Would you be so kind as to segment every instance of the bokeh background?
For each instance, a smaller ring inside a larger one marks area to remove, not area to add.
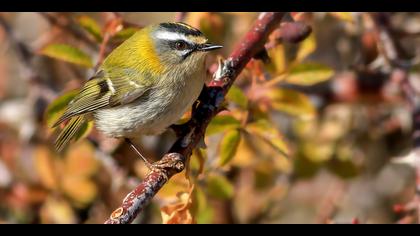
[[[266,45],[268,57],[263,60],[252,60],[237,80],[226,101],[226,109],[209,125],[205,140],[206,148],[197,149],[191,158],[189,168],[171,179],[133,223],[418,223],[420,211],[416,170],[419,165],[411,137],[414,129],[412,114],[419,91],[420,13],[337,13],[292,13],[287,19],[311,28],[310,34],[298,40],[287,40],[276,30]],[[258,13],[29,13],[0,13],[0,223],[103,223],[131,189],[143,179],[149,170],[124,142],[103,136],[91,125],[81,134],[84,138],[74,143],[64,153],[56,153],[52,147],[56,132],[48,127],[71,99],[72,91],[80,87],[94,72],[98,62],[125,39],[142,26],[165,21],[183,21],[202,30],[210,41],[224,45],[223,50],[209,57],[209,74],[215,70],[217,58],[226,58],[257,17]],[[139,137],[136,143],[149,159],[158,160],[170,147],[176,138],[173,132],[169,131],[158,137]],[[409,65],[403,70],[390,59],[382,39],[383,25],[392,29],[390,33],[402,47],[397,59]],[[410,94],[405,90],[407,86],[412,89]]]

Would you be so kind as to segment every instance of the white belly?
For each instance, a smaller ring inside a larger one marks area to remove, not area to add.
[[[143,95],[132,103],[112,108],[99,110],[94,113],[96,127],[105,134],[112,137],[122,137],[133,138],[142,135],[153,135],[162,133],[167,127],[179,120],[182,116],[192,105],[199,95],[204,83],[204,75],[200,74],[201,75],[186,81],[183,83],[177,83],[177,86],[172,86],[165,89],[160,88],[156,88]]]

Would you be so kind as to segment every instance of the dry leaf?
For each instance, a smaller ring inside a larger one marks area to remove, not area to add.
[[[68,203],[68,202],[62,199],[58,199],[53,197],[49,197],[44,203],[40,210],[40,213],[41,223],[46,224],[52,224],[50,223],[59,224],[72,224],[77,223],[76,216],[72,208]]]
[[[72,147],[68,152],[66,156],[65,163],[65,174],[68,175],[80,177],[89,177],[96,173],[99,167],[99,163],[95,158],[94,147],[90,143],[86,142],[78,142],[80,143],[75,143]]]
[[[182,192],[177,194],[178,201],[176,203],[165,206],[161,208],[161,212],[163,224],[191,224],[195,223],[195,222],[191,214],[190,209],[192,202],[191,198],[191,194],[194,188],[194,186],[192,186],[189,192]]]
[[[97,195],[98,191],[97,187],[94,182],[86,178],[81,177],[69,176],[68,175],[63,177],[62,182],[62,188],[65,194],[73,200],[77,207],[84,207],[88,204],[94,200]]]
[[[58,186],[58,179],[57,166],[55,163],[56,159],[48,148],[40,145],[41,146],[36,147],[34,152],[35,164],[35,168],[37,172],[41,182],[43,186],[49,189],[56,190]]]

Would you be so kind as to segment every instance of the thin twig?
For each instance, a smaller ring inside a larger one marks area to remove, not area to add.
[[[26,46],[26,45],[16,38],[16,36],[8,22],[1,16],[0,17],[0,26],[3,27],[3,28],[10,40],[10,42],[16,50],[19,58],[24,64],[26,68],[30,67],[33,56],[33,53],[31,49]]]
[[[43,83],[41,77],[35,68],[34,69],[33,59],[35,55],[32,49],[19,39],[17,38],[15,33],[12,28],[6,20],[0,15],[0,25],[4,30],[12,46],[15,50],[16,54],[18,57],[20,62],[23,64],[22,67],[26,74],[27,74],[25,78],[27,82],[31,84],[30,88],[35,90],[36,89],[40,91],[39,93],[41,97],[42,97],[48,101],[52,100],[52,98],[56,96],[56,92],[51,89],[50,87]]]
[[[212,83],[211,87],[203,90],[199,98],[200,102],[194,103],[195,108],[190,121],[183,127],[182,131],[183,135],[179,137],[169,151],[149,174],[124,200],[122,204],[111,216],[105,223],[130,223],[168,180],[173,174],[177,173],[183,169],[189,156],[202,138],[208,125],[213,117],[221,110],[221,106],[226,94],[236,78],[255,55],[264,49],[264,45],[269,35],[279,24],[285,13],[279,13],[272,12],[268,13],[261,13],[250,30],[237,45],[228,59],[224,61],[220,76],[217,78],[224,83],[216,82]],[[167,162],[172,165],[166,165],[162,170],[159,166],[161,161]]]
[[[121,14],[113,13],[109,15],[113,18],[109,20],[105,28],[105,30],[103,34],[103,38],[101,43],[100,46],[97,63],[95,67],[95,71],[97,70],[102,63],[106,55],[107,50],[108,48],[108,44],[111,38],[118,30],[118,28],[122,28],[122,19],[120,15]]]
[[[72,21],[71,19],[67,19],[67,22],[65,22],[61,21],[58,17],[52,14],[43,12],[38,13],[43,17],[52,25],[54,25],[65,31],[71,35],[75,38],[85,43],[90,47],[94,49],[98,49],[98,46],[96,42],[85,34],[78,28],[77,24]]]

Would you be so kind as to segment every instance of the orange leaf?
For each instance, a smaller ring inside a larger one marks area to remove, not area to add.
[[[90,180],[85,178],[81,178],[70,176],[65,176],[62,182],[62,187],[64,191],[74,202],[77,206],[82,207],[83,207],[93,201],[96,196],[97,196],[97,191],[98,193],[97,187],[94,182]]]
[[[162,220],[164,224],[190,224],[195,223],[195,221],[192,216],[190,210],[192,203],[191,198],[191,194],[194,188],[192,185],[188,193],[186,192],[182,192],[177,194],[178,200],[178,202],[173,204],[162,207],[161,210]]]
[[[39,176],[40,180],[44,187],[48,188],[49,189],[57,189],[58,183],[58,178],[55,166],[54,158],[52,154],[48,148],[44,146],[37,146],[34,153],[35,161],[35,168]]]
[[[72,208],[68,202],[62,199],[58,199],[53,197],[49,197],[45,202],[42,207],[41,206],[40,213],[41,223],[45,223],[72,224],[77,223],[77,219],[75,213]]]
[[[65,164],[65,170],[67,175],[82,177],[89,177],[94,174],[97,170],[99,166],[98,162],[94,156],[94,149],[92,145],[87,142],[83,142],[74,144],[69,151],[66,157]]]

